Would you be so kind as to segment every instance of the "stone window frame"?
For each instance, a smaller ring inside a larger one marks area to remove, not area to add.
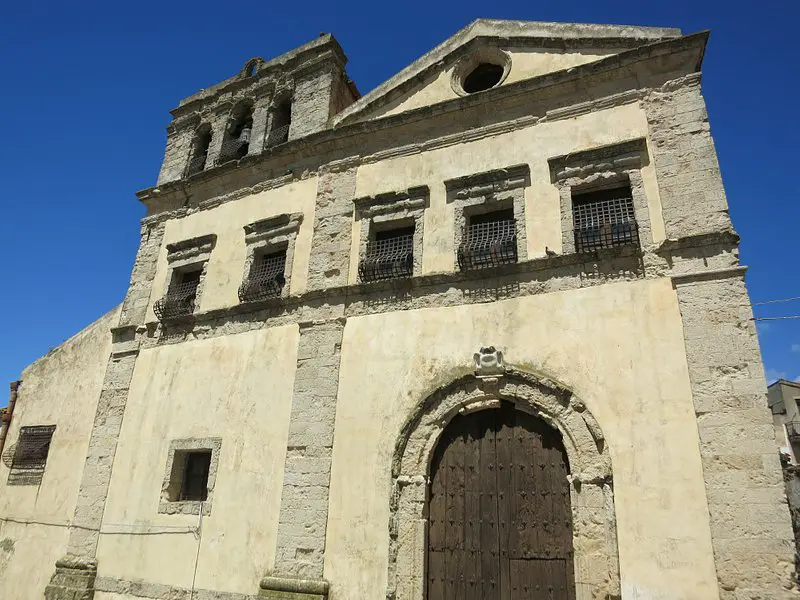
[[[459,96],[464,97],[478,92],[471,93],[464,90],[463,84],[466,77],[476,68],[483,63],[493,64],[502,67],[503,72],[498,82],[487,89],[493,89],[502,85],[506,80],[510,72],[512,63],[510,54],[498,46],[487,40],[475,40],[466,51],[464,55],[453,66],[450,78],[450,84],[453,91]]]
[[[213,249],[216,243],[217,236],[213,234],[208,234],[167,245],[167,254],[168,270],[166,280],[166,288],[162,296],[168,295],[173,287],[176,276],[182,273],[194,271],[197,265],[201,265],[199,282],[196,290],[195,303],[195,314],[199,310],[207,273],[207,269]]]
[[[457,252],[463,240],[463,233],[468,217],[493,212],[508,204],[512,204],[516,228],[517,244],[517,263],[527,260],[527,238],[525,214],[525,191],[531,184],[529,164],[521,164],[508,167],[456,178],[444,181],[448,201],[454,208],[454,259],[457,266]]]
[[[484,377],[477,371],[442,386],[414,407],[399,432],[392,459],[390,497],[388,586],[386,596],[395,600],[423,600],[426,596],[430,467],[433,454],[443,431],[455,415],[499,407],[501,401],[513,402],[516,408],[541,419],[560,433],[568,456],[571,506],[573,518],[573,564],[577,598],[619,598],[621,586],[611,458],[602,430],[584,403],[565,385],[545,375],[502,366],[499,371]],[[599,527],[585,527],[586,523],[598,523]]]
[[[286,255],[284,267],[284,273],[285,283],[281,291],[280,298],[290,295],[291,277],[296,239],[303,220],[303,213],[290,213],[270,217],[248,224],[243,227],[247,252],[244,265],[243,282],[250,278],[253,266],[257,256],[285,250]]]
[[[20,426],[16,443],[8,446],[3,454],[2,459],[9,470],[6,485],[11,486],[40,486],[42,482],[50,456],[52,441],[58,425],[38,425]],[[33,466],[26,464],[21,460],[26,451],[26,447],[42,441],[42,437],[47,437],[47,448],[41,460],[42,464]],[[38,432],[39,440],[35,439]]]
[[[413,225],[414,229],[413,240],[413,262],[412,277],[421,275],[422,269],[424,230],[424,213],[430,202],[430,190],[427,185],[411,187],[406,190],[386,193],[355,199],[355,220],[361,222],[358,257],[360,263],[366,256],[368,242],[375,241],[376,233]]]
[[[641,171],[649,162],[645,137],[628,141],[594,148],[548,159],[552,182],[559,190],[562,239],[562,254],[572,254],[576,253],[574,237],[573,206],[573,196],[583,193],[615,188],[622,184],[630,187],[641,247],[653,243],[650,212]]]
[[[170,443],[167,455],[165,474],[161,490],[158,513],[163,514],[175,514],[200,515],[200,508],[202,504],[204,517],[211,514],[213,495],[219,463],[219,457],[222,441],[220,437],[207,437],[205,438],[192,438],[174,439]],[[170,500],[170,490],[175,481],[173,471],[177,466],[175,462],[176,452],[190,452],[192,451],[211,451],[211,457],[209,469],[207,488],[207,499],[203,501],[192,501]]]

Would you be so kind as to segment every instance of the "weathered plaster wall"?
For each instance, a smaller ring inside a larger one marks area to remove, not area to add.
[[[158,514],[170,440],[188,438],[222,438],[211,513],[203,518],[195,587],[251,594],[258,589],[258,580],[273,563],[287,442],[298,337],[296,324],[254,332],[167,346],[141,352],[133,376],[103,523],[104,532],[98,550],[98,578],[137,580],[190,589],[198,550],[198,539],[187,529],[198,524],[198,515]]]
[[[568,384],[596,417],[610,447],[613,471],[622,587],[626,598],[718,598],[702,466],[677,299],[669,279],[620,283],[571,292],[549,294],[480,305],[407,311],[348,319],[343,340],[335,439],[349,442],[334,444],[325,568],[336,598],[381,599],[387,580],[390,462],[398,432],[411,409],[437,387],[472,369],[472,352],[489,343],[503,350],[508,363],[523,369],[534,367]]]
[[[173,243],[212,233],[218,237],[210,258],[198,310],[207,310],[239,304],[237,292],[243,278],[247,251],[243,226],[270,217],[282,214],[303,213],[303,219],[294,246],[294,262],[291,274],[291,293],[302,293],[306,288],[317,188],[317,177],[310,177],[279,188],[271,189],[227,203],[210,210],[200,211],[182,218],[167,221],[148,311],[147,321],[155,321],[152,304],[167,291],[168,281],[167,245]]]
[[[40,425],[56,425],[41,485],[7,486],[6,482],[9,471],[7,460],[0,463],[0,588],[4,600],[31,599],[31,591],[35,589],[40,596],[52,573],[52,565],[64,552],[68,536],[67,525],[73,517],[93,421],[88,415],[93,415],[97,404],[111,346],[111,329],[119,315],[119,306],[27,368],[21,375],[22,382],[4,453],[13,450],[21,426]]]
[[[618,51],[615,50],[604,51],[600,49],[589,52],[578,52],[574,51],[562,52],[555,50],[528,50],[520,48],[512,48],[506,50],[511,60],[511,68],[507,77],[501,85],[507,84],[598,60]],[[401,113],[458,97],[451,85],[451,79],[455,64],[451,64],[449,67],[432,74],[410,93],[377,110],[369,117],[374,118]]]
[[[561,213],[558,188],[552,183],[548,162],[550,158],[614,143],[648,136],[647,117],[638,104],[633,103],[566,120],[543,122],[502,135],[486,137],[475,141],[363,165],[358,169],[356,181],[356,198],[403,190],[414,186],[427,185],[430,189],[430,206],[425,210],[422,273],[452,272],[455,262],[453,205],[447,202],[444,180],[525,163],[529,164],[531,184],[525,191],[526,204],[527,256],[531,258],[545,256],[545,248],[562,252]],[[660,242],[665,237],[656,175],[652,163],[646,160],[641,172],[650,213],[653,241]],[[360,223],[355,222],[352,237],[350,283],[355,282],[357,274],[358,241],[360,237]]]

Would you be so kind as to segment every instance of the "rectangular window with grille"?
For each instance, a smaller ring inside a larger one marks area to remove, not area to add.
[[[359,265],[359,275],[363,282],[409,277],[413,275],[414,256],[413,252],[415,227],[411,226],[376,232],[373,240],[367,242],[366,251]]]
[[[279,252],[255,255],[249,275],[239,288],[239,297],[241,302],[250,302],[280,296],[285,285],[286,249]]]
[[[156,301],[154,305],[154,311],[159,320],[193,314],[196,306],[197,292],[201,277],[202,269],[195,269],[190,271],[174,272],[172,280],[167,293],[164,297]]]
[[[208,482],[212,452],[208,450],[195,451],[187,452],[185,456],[185,465],[180,490],[180,501],[203,501],[207,500],[208,489]]]
[[[468,270],[484,268],[516,263],[518,258],[517,251],[517,232],[513,209],[509,208],[492,212],[468,216],[461,243],[457,253],[458,264],[461,270]]]
[[[7,484],[12,485],[40,485],[45,469],[55,425],[48,426],[28,426],[20,428],[20,434],[13,453],[12,461]]]
[[[630,186],[573,195],[573,212],[575,247],[577,253],[593,252],[599,249],[631,245],[639,246],[638,230]]]

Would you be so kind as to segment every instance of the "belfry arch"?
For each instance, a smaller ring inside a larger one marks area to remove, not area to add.
[[[431,464],[437,446],[448,424],[457,416],[490,409],[498,409],[505,403],[513,404],[514,409],[534,416],[560,433],[569,464],[569,490],[573,529],[572,539],[575,595],[576,600],[603,599],[611,600],[620,598],[619,567],[611,463],[605,439],[599,425],[581,400],[567,387],[548,377],[503,366],[501,354],[491,348],[480,351],[486,355],[495,354],[494,367],[483,368],[478,354],[475,360],[479,367],[475,374],[463,376],[437,389],[418,404],[408,417],[396,441],[392,462],[389,533],[390,537],[387,600],[426,600],[427,581],[428,528]]]

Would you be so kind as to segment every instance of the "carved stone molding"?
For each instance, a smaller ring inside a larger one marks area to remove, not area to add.
[[[583,401],[575,397],[569,387],[543,375],[525,372],[504,366],[501,354],[495,349],[483,348],[475,361],[493,373],[503,373],[493,377],[497,382],[496,393],[487,395],[482,388],[479,375],[467,375],[435,390],[416,406],[399,432],[392,461],[389,534],[390,540],[387,600],[421,600],[425,597],[427,532],[427,490],[431,457],[443,431],[456,414],[498,407],[500,400],[514,403],[516,409],[535,415],[560,432],[569,459],[571,488],[570,495],[574,524],[574,561],[576,588],[579,598],[615,598],[621,594],[611,464],[611,459],[600,428]]]
[[[530,186],[530,169],[526,163],[509,167],[451,179],[444,182],[447,193],[447,200],[454,206],[454,252],[457,252],[462,242],[466,225],[470,216],[502,209],[512,208],[516,225],[517,261],[524,261],[527,257],[527,241],[525,211],[525,188]]]
[[[365,256],[368,243],[375,240],[376,232],[381,229],[414,225],[413,246],[413,275],[421,274],[423,247],[424,221],[424,212],[429,203],[430,192],[428,186],[418,186],[401,191],[387,193],[355,199],[355,219],[361,223],[359,243],[359,254],[360,259]]]
[[[562,243],[563,253],[568,254],[575,252],[573,209],[573,194],[629,184],[631,193],[638,232],[642,244],[651,244],[653,240],[649,207],[641,171],[642,167],[650,162],[645,138],[638,138],[628,141],[555,157],[548,159],[552,181],[559,190],[561,206]]]

